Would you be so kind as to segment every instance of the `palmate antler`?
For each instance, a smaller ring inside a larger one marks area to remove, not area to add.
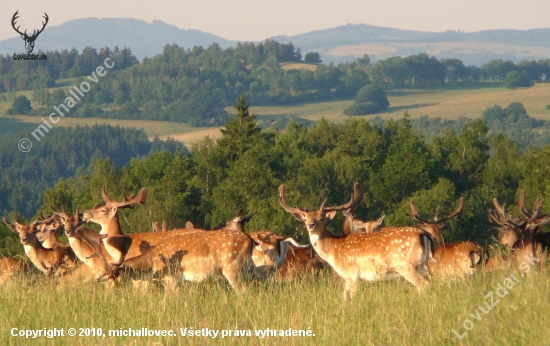
[[[320,211],[325,212],[337,211],[349,209],[353,211],[361,201],[363,197],[364,192],[362,187],[357,181],[354,185],[354,191],[349,202],[345,204],[338,206],[325,207],[326,202],[327,198],[323,201],[319,209]],[[284,194],[284,184],[281,184],[279,188],[280,197],[279,200],[280,205],[288,212],[293,214],[298,213],[303,213],[307,210],[289,206],[285,199]]]
[[[102,196],[105,202],[106,207],[111,208],[133,208],[137,204],[145,204],[147,197],[147,188],[142,188],[137,196],[131,195],[129,199],[127,198],[125,189],[123,192],[123,201],[119,202],[116,202],[109,198],[106,192],[106,188],[104,186],[102,189]]]

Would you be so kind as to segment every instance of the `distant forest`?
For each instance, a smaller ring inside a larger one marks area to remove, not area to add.
[[[371,64],[368,54],[351,63],[335,65],[317,64],[315,70],[282,68],[284,63],[303,63],[302,52],[291,43],[281,44],[271,39],[260,43],[240,43],[235,47],[223,49],[215,43],[206,48],[196,46],[189,50],[175,45],[165,45],[163,53],[139,63],[128,47],[120,50],[85,48],[80,54],[77,50],[48,52],[48,61],[14,61],[10,56],[0,56],[0,92],[7,92],[0,97],[13,100],[17,91],[33,90],[32,98],[34,110],[29,114],[42,116],[51,113],[51,107],[64,103],[69,95],[61,87],[50,92],[46,89],[56,86],[72,86],[73,82],[57,84],[61,78],[77,78],[76,86],[110,55],[116,60],[114,68],[96,84],[92,83],[92,89],[72,110],[70,116],[127,119],[142,119],[184,122],[194,126],[221,126],[230,118],[225,110],[242,93],[255,105],[285,104],[310,101],[353,97],[361,87],[371,83],[387,88],[443,85],[447,83],[469,83],[502,82],[508,72],[517,71],[526,79],[538,82],[550,82],[550,59],[537,61],[525,61],[515,64],[511,61],[493,60],[479,67],[465,66],[460,59],[439,59],[423,54],[390,58]]]
[[[25,153],[18,150],[17,143],[23,137],[28,136],[28,132],[16,134],[11,132],[0,135],[0,214],[5,215],[9,212],[16,210],[26,217],[32,216],[41,205],[45,190],[54,186],[59,179],[72,177],[80,171],[87,169],[91,161],[98,159],[108,159],[116,167],[124,167],[134,158],[145,157],[153,152],[167,150],[173,152],[182,145],[172,140],[164,141],[156,139],[151,143],[143,130],[114,127],[107,125],[95,125],[91,127],[64,128],[58,127],[51,131],[39,141],[35,143],[30,151]]]

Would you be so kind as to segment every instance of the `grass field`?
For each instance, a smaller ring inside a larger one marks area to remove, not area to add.
[[[494,43],[466,42],[417,42],[413,43],[399,42],[372,42],[355,45],[347,45],[338,47],[328,51],[326,54],[333,56],[346,56],[353,55],[357,57],[361,57],[365,54],[375,55],[379,59],[392,56],[403,55],[418,54],[415,52],[422,52],[431,55],[440,55],[447,52],[453,52],[454,57],[459,54],[466,55],[490,51],[493,53],[505,55],[514,55],[519,58],[532,59],[532,56],[550,56],[550,48],[537,46],[523,46]]]
[[[550,111],[546,107],[550,102],[550,83],[536,84],[530,88],[522,88],[515,90],[510,90],[499,85],[489,84],[467,85],[448,85],[436,88],[424,88],[393,90],[387,93],[390,104],[390,108],[385,112],[374,115],[358,117],[367,119],[378,116],[384,119],[401,117],[406,110],[413,117],[426,116],[455,119],[461,116],[472,118],[479,118],[485,109],[496,104],[505,107],[513,102],[521,102],[530,116],[539,119],[550,120]],[[207,135],[215,138],[221,135],[217,127],[211,128],[194,128],[186,124],[179,123],[137,120],[118,120],[91,118],[65,118],[57,124],[63,126],[89,125],[97,123],[105,123],[127,127],[143,128],[147,134],[151,138],[157,135],[163,138],[172,137],[187,144],[196,142]],[[330,100],[332,101],[279,106],[252,106],[250,110],[261,117],[293,116],[315,121],[323,118],[336,122],[341,122],[349,117],[343,115],[343,110],[354,102],[351,100]],[[38,124],[41,120],[37,117],[27,116],[0,116],[0,124],[9,124],[9,127],[0,126],[2,132],[11,131],[12,126],[16,131],[26,126],[18,122]],[[227,112],[234,113],[233,107],[226,107]],[[0,108],[9,106],[5,101]]]
[[[0,288],[0,345],[42,344],[63,345],[209,345],[217,344],[262,345],[550,345],[550,327],[548,311],[550,307],[550,277],[547,272],[531,274],[505,292],[496,290],[510,275],[509,270],[479,274],[468,281],[433,281],[430,287],[421,295],[405,281],[399,281],[362,284],[353,300],[346,302],[342,300],[343,283],[341,279],[329,273],[319,277],[281,285],[272,283],[248,282],[248,292],[242,295],[235,294],[222,278],[199,284],[184,283],[177,292],[167,293],[156,287],[142,293],[134,292],[128,282],[111,291],[98,283],[84,283],[72,288],[58,290],[53,281],[41,276],[26,278]],[[171,337],[62,337],[50,339],[42,338],[31,341],[9,335],[12,328],[25,329],[64,328],[66,333],[69,328],[100,328],[108,336],[108,329],[172,329],[178,335]],[[268,328],[278,330],[311,330],[315,337],[255,337],[255,331]],[[220,330],[217,338],[180,336],[179,328],[208,329]],[[236,330],[250,330],[252,336],[227,337],[221,340],[222,330]],[[485,308],[486,301],[493,309],[484,314],[478,307]],[[461,342],[453,333],[453,329],[459,334],[467,333]],[[489,292],[494,292],[494,302],[487,298]],[[467,331],[463,326],[467,319],[466,326],[472,330]]]

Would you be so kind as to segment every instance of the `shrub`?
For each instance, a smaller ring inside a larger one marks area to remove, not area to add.
[[[373,114],[381,110],[379,105],[373,102],[364,102],[360,103],[356,103],[345,109],[344,112],[345,115],[364,115]]]

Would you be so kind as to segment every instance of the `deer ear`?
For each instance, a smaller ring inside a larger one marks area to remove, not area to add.
[[[110,211],[111,215],[115,216],[116,215],[118,210],[117,207],[112,207]]]
[[[325,214],[324,219],[327,220],[331,220],[336,216],[337,212],[335,209],[334,211],[330,211],[326,213]]]

